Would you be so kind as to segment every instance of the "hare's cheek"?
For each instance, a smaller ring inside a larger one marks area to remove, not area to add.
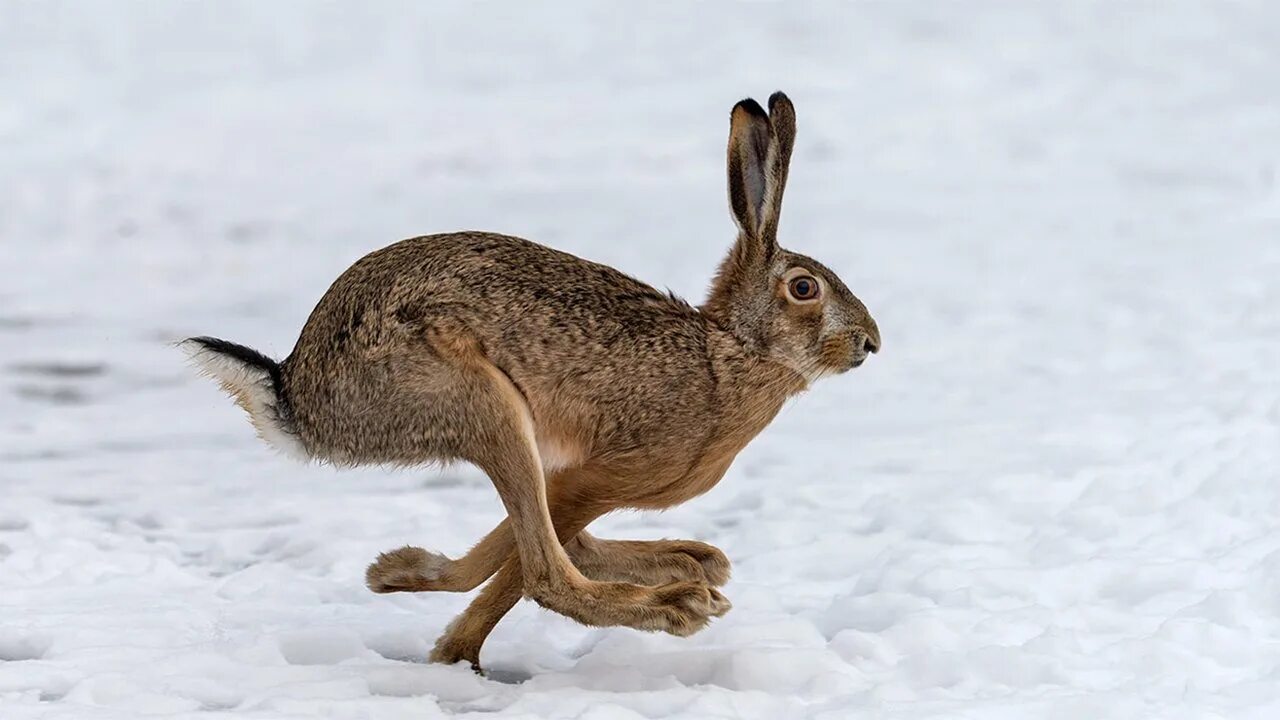
[[[819,345],[823,337],[826,324],[823,311],[821,305],[812,305],[800,306],[796,308],[797,312],[793,313],[792,323],[797,335],[804,339],[804,344],[812,348]]]

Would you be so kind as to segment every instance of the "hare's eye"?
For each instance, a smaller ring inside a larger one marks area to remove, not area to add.
[[[789,284],[789,291],[793,298],[800,300],[812,300],[818,296],[820,288],[816,279],[810,276],[800,276],[791,280]]]

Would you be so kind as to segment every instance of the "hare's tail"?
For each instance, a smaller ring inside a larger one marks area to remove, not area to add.
[[[253,349],[217,338],[201,336],[184,340],[179,345],[202,373],[218,381],[222,387],[249,416],[260,437],[278,450],[297,459],[308,460],[312,458],[300,439],[284,384],[281,364]]]

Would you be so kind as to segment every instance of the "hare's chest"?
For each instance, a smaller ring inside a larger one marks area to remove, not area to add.
[[[706,446],[704,453],[694,464],[681,484],[672,504],[683,502],[706,492],[716,485],[726,473],[740,452],[769,424],[780,408],[779,404],[740,405],[738,412],[727,414]]]
[[[651,478],[645,484],[636,486],[641,490],[633,500],[632,506],[641,509],[661,509],[676,506],[705,493],[715,486],[725,474],[734,459],[736,452],[719,452],[705,455],[684,473],[664,477],[660,474]]]

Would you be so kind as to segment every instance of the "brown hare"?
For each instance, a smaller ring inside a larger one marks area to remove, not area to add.
[[[407,239],[363,257],[336,280],[314,309],[292,353],[279,363],[243,346],[208,337],[190,338],[182,346],[244,408],[263,439],[299,457],[346,465],[467,461],[487,472],[502,499],[508,517],[464,556],[456,560],[412,546],[384,553],[368,568],[367,583],[374,592],[468,591],[498,574],[437,642],[432,660],[478,664],[481,645],[495,625],[522,596],[584,624],[692,635],[731,606],[717,589],[729,579],[730,563],[719,549],[697,541],[609,541],[585,533],[591,521],[617,508],[666,508],[688,500],[714,487],[741,449],[771,421],[784,403],[822,376],[854,369],[881,346],[878,328],[861,301],[825,265],[779,247],[776,235],[795,134],[794,106],[783,93],[774,93],[767,112],[751,99],[732,108],[728,153],[729,200],[739,235],[712,282],[707,302],[697,308],[613,269],[518,238],[483,232],[460,232]]]

